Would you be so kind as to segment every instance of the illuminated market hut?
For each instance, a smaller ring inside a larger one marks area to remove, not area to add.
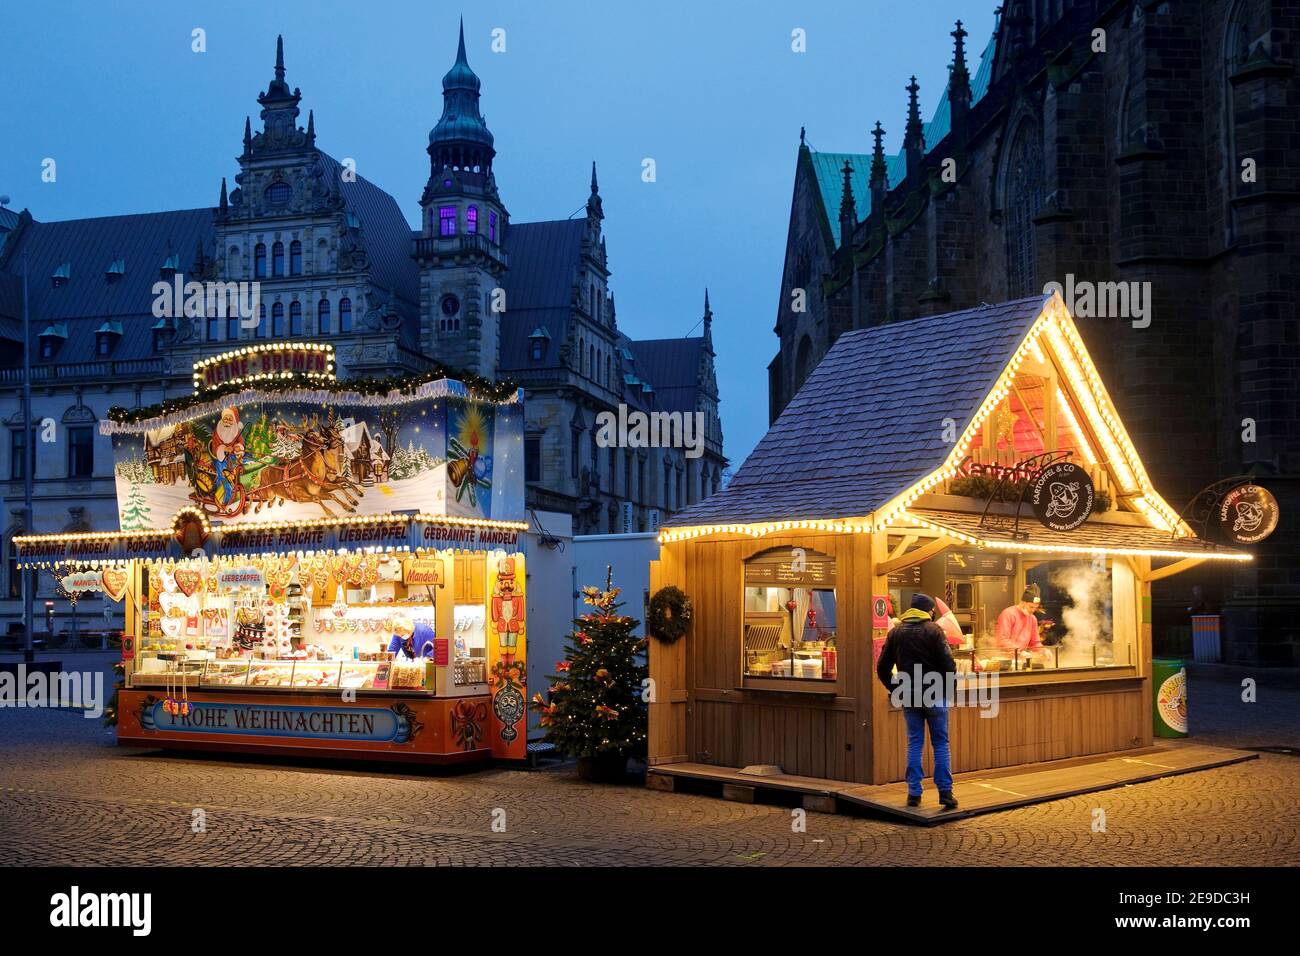
[[[650,782],[665,787],[703,765],[872,784],[902,780],[905,769],[905,721],[875,677],[874,662],[892,621],[918,590],[939,598],[952,614],[946,623],[961,682],[998,677],[1001,710],[985,720],[974,707],[949,712],[954,771],[969,771],[1141,748],[1152,744],[1150,583],[1207,561],[1249,561],[1249,555],[1199,539],[1153,487],[1065,306],[1057,298],[1035,298],[844,333],[722,492],[672,517],[660,534],[661,559],[652,565],[651,594],[673,584],[691,600],[694,615],[684,639],[651,642]],[[1022,648],[997,626],[1000,614],[1028,591],[1038,592],[1042,619]]]
[[[95,589],[125,603],[124,682],[117,705],[118,742],[138,746],[438,762],[526,756],[525,561],[519,545],[524,519],[522,392],[512,387],[429,374],[421,378],[336,383],[331,345],[278,343],[238,349],[195,365],[195,394],[146,409],[114,409],[100,431],[113,438],[120,528],[107,532],[16,537],[20,561],[52,573],[73,592]]]

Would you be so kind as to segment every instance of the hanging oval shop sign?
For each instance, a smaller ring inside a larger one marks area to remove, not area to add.
[[[1279,518],[1279,506],[1273,495],[1264,487],[1247,483],[1235,487],[1224,496],[1218,507],[1218,517],[1221,530],[1232,541],[1238,544],[1252,544],[1268,538],[1276,528]]]
[[[1088,473],[1074,463],[1062,461],[1047,466],[1038,472],[1030,484],[1028,495],[1036,517],[1046,527],[1055,531],[1071,531],[1082,525],[1092,513],[1095,497],[1094,485]]]
[[[104,590],[100,571],[79,571],[65,576],[60,580],[64,589],[70,593],[77,593]]]

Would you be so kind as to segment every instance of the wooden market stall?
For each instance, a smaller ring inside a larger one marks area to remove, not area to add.
[[[100,430],[113,438],[120,528],[89,533],[16,537],[21,562],[47,570],[72,588],[101,590],[126,604],[123,650],[125,681],[116,705],[119,744],[134,746],[447,763],[492,758],[523,759],[526,746],[525,563],[518,543],[523,521],[523,395],[516,389],[441,377],[336,383],[330,347],[282,343],[239,350],[198,363],[194,395],[148,409],[114,409]]]
[[[1029,299],[843,334],[723,492],[673,517],[661,532],[661,556],[651,569],[651,594],[672,584],[688,595],[694,610],[689,634],[675,643],[650,642],[650,780],[685,767],[748,768],[749,772],[875,785],[901,780],[905,769],[905,721],[876,677],[874,664],[892,619],[919,590],[945,601],[960,690],[971,704],[949,711],[954,772],[980,770],[1144,748],[1152,744],[1151,582],[1210,560],[1249,560],[1249,555],[1199,539],[1153,487],[1060,297]],[[1030,647],[1012,645],[998,619],[1032,584],[1041,596],[1044,618]]]

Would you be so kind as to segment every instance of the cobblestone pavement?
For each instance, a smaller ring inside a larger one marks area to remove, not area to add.
[[[807,832],[793,832],[789,808],[733,803],[710,797],[652,792],[638,786],[600,786],[583,783],[569,767],[543,772],[497,769],[451,775],[334,765],[167,755],[118,749],[111,733],[72,710],[0,709],[0,864],[385,864],[502,865],[513,864],[952,865],[1293,865],[1298,861],[1296,804],[1300,802],[1300,758],[1270,752],[1245,763],[925,828],[869,817],[807,814]],[[1201,741],[1228,746],[1300,748],[1300,690],[1261,685],[1258,704],[1244,705],[1236,674],[1193,680],[1192,699]],[[1092,832],[1093,809],[1106,809],[1107,832]],[[206,814],[206,833],[191,832],[195,809]],[[497,810],[505,811],[505,833],[492,831]]]

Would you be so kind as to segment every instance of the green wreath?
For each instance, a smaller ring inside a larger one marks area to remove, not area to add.
[[[659,590],[650,600],[647,611],[647,629],[650,634],[665,644],[672,644],[684,635],[688,627],[692,614],[691,600],[676,586],[667,586]]]

